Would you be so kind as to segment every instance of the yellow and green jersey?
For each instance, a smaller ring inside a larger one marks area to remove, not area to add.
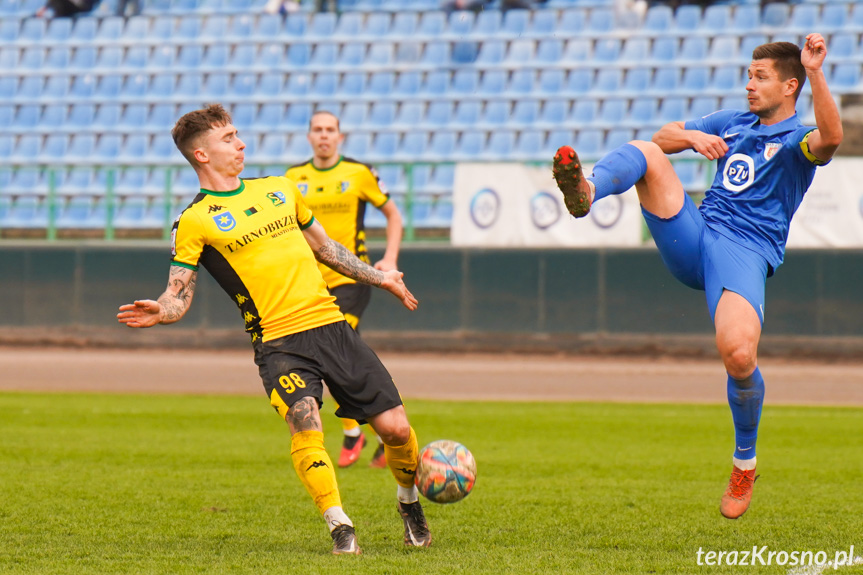
[[[306,203],[326,231],[329,237],[342,244],[364,262],[370,263],[365,243],[364,219],[366,204],[370,203],[378,209],[387,202],[389,197],[372,167],[349,158],[341,157],[336,165],[327,169],[317,169],[311,161],[288,168],[284,175],[296,183]],[[320,263],[321,274],[330,288],[356,282]]]
[[[266,341],[344,320],[319,271],[315,257],[302,232],[316,220],[293,181],[283,177],[268,177],[257,179],[242,179],[238,189],[227,192],[202,190],[176,220],[172,234],[172,264],[196,270],[202,264],[239,307],[253,342],[261,338]]]

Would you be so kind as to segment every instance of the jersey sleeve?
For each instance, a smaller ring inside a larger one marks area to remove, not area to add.
[[[720,110],[696,120],[692,120],[684,122],[684,129],[689,130],[697,130],[706,133],[716,135],[721,135],[723,129],[728,123],[737,113],[735,110]]]
[[[377,208],[379,208],[389,200],[389,195],[384,184],[380,180],[377,173],[372,167],[364,171],[361,192],[363,198]]]
[[[203,225],[198,215],[187,209],[176,219],[172,232],[171,238],[172,264],[188,268],[194,270],[198,270],[198,263],[206,241]]]
[[[816,129],[812,127],[805,127],[798,130],[794,133],[794,141],[798,144],[794,147],[798,153],[798,158],[811,164],[817,166],[822,166],[828,164],[830,160],[826,162],[819,159],[810,151],[808,141],[811,135]]]

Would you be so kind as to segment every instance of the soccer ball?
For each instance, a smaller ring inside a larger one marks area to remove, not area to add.
[[[451,503],[459,501],[470,493],[476,480],[476,465],[473,455],[464,445],[451,440],[438,440],[427,445],[420,452],[415,478],[415,482],[420,493],[429,500],[436,503]]]

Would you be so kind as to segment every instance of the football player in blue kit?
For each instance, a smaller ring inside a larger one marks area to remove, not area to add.
[[[746,85],[749,112],[721,110],[697,120],[669,123],[654,134],[651,142],[633,141],[612,151],[595,165],[592,176],[584,177],[577,154],[567,145],[559,149],[554,159],[554,174],[570,214],[580,218],[588,213],[593,202],[611,194],[620,194],[635,185],[646,221],[667,268],[684,285],[704,291],[715,328],[716,344],[727,373],[727,393],[735,430],[736,441],[731,478],[720,504],[721,515],[735,520],[749,508],[755,477],[757,432],[764,396],[764,381],[757,365],[757,349],[764,319],[764,284],[783,260],[790,221],[812,181],[816,167],[828,163],[844,137],[839,112],[829,90],[822,67],[828,49],[821,34],[807,34],[803,49],[787,41],[759,45],[753,52]],[[666,155],[690,149],[717,163],[717,174],[699,209],[688,196]],[[807,78],[810,83],[817,127],[803,126],[795,112],[795,103]]]

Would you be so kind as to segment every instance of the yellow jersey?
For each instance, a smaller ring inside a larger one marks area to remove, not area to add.
[[[253,342],[260,338],[266,341],[344,320],[319,271],[315,257],[302,232],[316,220],[293,181],[283,177],[268,177],[257,179],[242,179],[238,189],[227,192],[217,192],[203,189],[175,221],[172,236],[172,264],[196,270],[201,263],[240,309]]]
[[[378,209],[389,200],[389,196],[381,183],[374,169],[367,165],[341,156],[339,162],[333,167],[321,170],[316,168],[311,160],[288,168],[284,175],[296,183],[306,203],[331,238],[343,245],[365,263],[370,263],[365,241],[364,219],[366,204],[370,203]],[[329,288],[357,282],[319,263],[319,268]]]

